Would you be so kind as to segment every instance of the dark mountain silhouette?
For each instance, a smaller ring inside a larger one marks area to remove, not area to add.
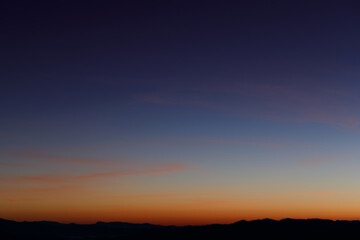
[[[165,226],[149,224],[137,224],[118,222],[99,222],[95,224],[63,224],[55,222],[44,221],[34,222],[18,222],[2,219],[0,219],[0,239],[9,240],[43,240],[47,239],[58,240],[88,240],[93,239],[98,240],[102,239],[107,240],[126,239],[124,240],[147,239],[246,239],[244,238],[257,239],[271,238],[280,239],[322,239],[330,237],[344,238],[358,235],[360,231],[360,221],[336,221],[320,219],[284,219],[279,221],[268,219],[249,221],[244,220],[230,224],[218,224],[199,226]]]

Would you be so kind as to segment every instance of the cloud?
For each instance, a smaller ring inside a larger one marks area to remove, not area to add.
[[[165,105],[173,105],[197,107],[222,112],[241,117],[259,118],[273,121],[303,123],[319,123],[334,127],[349,129],[357,129],[360,125],[360,116],[353,114],[358,112],[354,102],[359,101],[359,97],[349,91],[338,89],[309,87],[263,84],[254,84],[231,81],[226,84],[220,85],[203,84],[191,87],[184,87],[180,89],[170,88],[165,88],[139,95],[138,99],[149,103]]]
[[[304,159],[297,162],[300,165],[306,167],[311,167],[320,166],[325,164],[336,163],[345,162],[351,160],[360,158],[358,157],[360,156],[356,153],[342,153],[344,154],[339,154],[323,155],[315,156],[312,158]]]
[[[26,193],[34,193],[38,194],[41,193],[64,192],[77,190],[78,191],[81,189],[83,189],[83,187],[80,188],[79,186],[69,185],[65,186],[60,186],[41,188],[40,187],[34,188],[29,188],[21,189],[21,192]]]
[[[42,199],[36,198],[10,198],[12,199],[7,199],[6,201],[11,203],[24,202],[30,202],[39,201]]]
[[[263,147],[282,147],[286,145],[288,143],[278,142],[265,141],[251,140],[245,140],[231,139],[211,138],[200,138],[198,139],[191,139],[194,141],[209,143],[223,144],[240,145],[256,146]]]
[[[236,138],[221,138],[216,136],[214,137],[204,137],[198,136],[191,137],[167,136],[165,137],[155,137],[145,138],[147,137],[139,138],[131,138],[127,139],[127,144],[135,144],[138,146],[149,148],[172,147],[181,148],[191,146],[192,148],[195,142],[196,146],[207,144],[206,145],[212,144],[217,145],[242,145],[247,146],[266,147],[277,148],[287,146],[292,143],[286,142],[268,140],[254,139],[255,140]]]
[[[133,170],[123,171],[107,172],[97,173],[75,177],[74,179],[79,180],[88,180],[102,178],[114,177],[118,177],[130,175],[148,175],[157,174],[170,173],[187,170],[189,167],[184,165],[178,164],[168,164],[170,165],[166,165],[159,168],[142,170]]]
[[[109,196],[101,197],[101,199],[116,199],[120,200],[123,199],[142,199],[153,198],[157,198],[172,197],[179,196],[179,194],[169,193],[148,193],[150,194],[146,194],[128,195],[123,195]]]
[[[307,122],[320,123],[332,126],[354,130],[360,126],[360,121],[358,117],[353,116],[352,117],[350,113],[342,113],[339,111],[332,111],[334,112],[324,110],[320,111],[316,109],[306,109],[308,110],[303,110],[299,112],[302,114],[302,118],[297,119],[300,122]]]
[[[352,129],[357,128],[360,124],[360,120],[357,118],[353,117],[350,117],[346,118],[344,122],[342,124],[343,127],[352,128]]]
[[[6,187],[0,188],[0,194],[2,201],[15,202],[30,201],[52,199],[56,198],[59,196],[63,197],[64,196],[71,196],[75,194],[92,194],[95,190],[91,188],[83,185],[61,185],[53,184],[53,185],[42,187],[29,187],[23,186],[19,187],[19,185],[15,186],[14,185]]]
[[[186,165],[178,164],[167,164],[157,168],[138,170],[113,171],[107,172],[101,172],[84,175],[79,175],[53,174],[36,175],[24,176],[0,176],[0,179],[3,179],[5,181],[15,183],[28,183],[32,182],[39,183],[62,183],[66,182],[70,183],[88,181],[117,177],[121,177],[135,175],[155,175],[160,174],[171,173],[188,170],[190,167]]]
[[[117,161],[114,161],[102,159],[98,159],[79,157],[64,156],[56,154],[50,153],[43,148],[32,148],[34,149],[23,150],[11,151],[1,154],[5,157],[15,159],[21,159],[32,160],[41,162],[46,163],[54,163],[83,165],[106,166],[111,166],[117,164]]]
[[[336,161],[336,158],[332,156],[320,156],[322,157],[313,158],[302,160],[298,163],[302,166],[307,167],[312,167],[319,166],[330,163]]]
[[[341,193],[337,191],[316,191],[314,192],[310,192],[307,194],[316,195],[331,195]]]

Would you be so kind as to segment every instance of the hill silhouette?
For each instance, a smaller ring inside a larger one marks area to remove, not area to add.
[[[267,219],[248,221],[244,220],[236,222],[232,224],[216,224],[200,226],[165,226],[149,224],[137,224],[118,222],[98,222],[95,224],[65,224],[47,221],[29,222],[18,222],[4,219],[0,219],[0,238],[6,240],[43,240],[47,239],[60,240],[84,240],[97,239],[110,240],[123,239],[127,240],[144,239],[242,239],[246,238],[257,239],[271,238],[280,239],[322,239],[330,237],[336,237],[343,238],[357,235],[360,229],[360,221],[352,221],[317,219],[288,219],[278,220]]]

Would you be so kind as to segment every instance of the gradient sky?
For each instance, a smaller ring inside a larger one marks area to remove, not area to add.
[[[360,219],[360,81],[360,4],[354,1],[89,1],[9,1],[0,7],[0,80],[0,217],[15,220],[51,220],[63,222],[91,223],[101,221],[147,222],[161,224],[190,224],[229,223],[243,219],[274,218],[307,218]]]

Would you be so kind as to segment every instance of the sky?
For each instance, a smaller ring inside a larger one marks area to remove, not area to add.
[[[214,223],[231,223],[239,220],[297,218],[360,219],[360,149],[360,57],[360,4],[355,1],[187,1],[92,1],[36,1],[7,1],[0,9],[0,80],[0,217],[20,221],[48,220],[61,222],[92,223],[99,221],[145,222],[167,225],[194,225]]]

